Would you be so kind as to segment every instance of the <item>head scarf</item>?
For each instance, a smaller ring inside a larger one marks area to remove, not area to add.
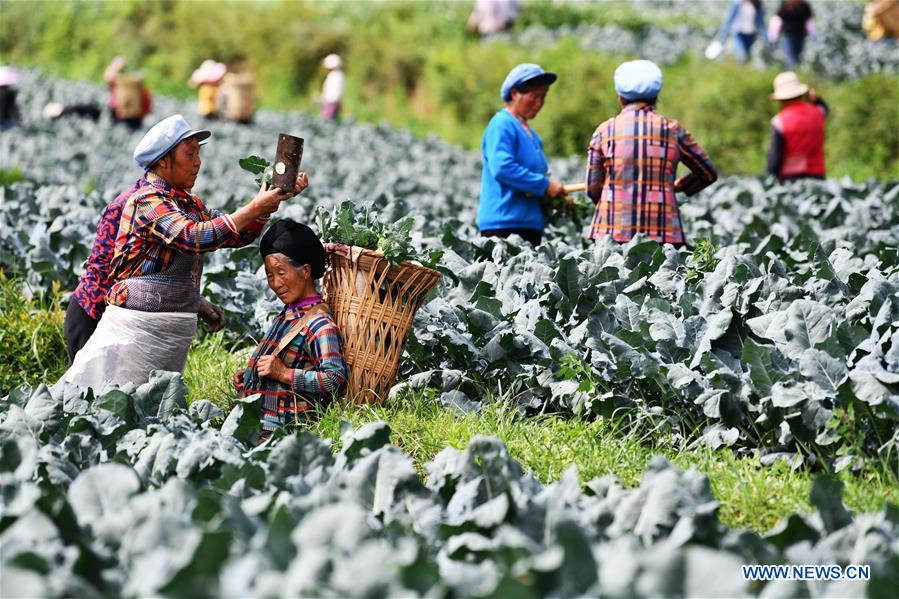
[[[313,279],[321,278],[325,270],[325,251],[323,245],[314,231],[306,225],[289,220],[279,220],[269,227],[260,241],[260,253],[263,258],[268,255],[278,253],[285,255],[293,261],[300,264],[310,264]]]

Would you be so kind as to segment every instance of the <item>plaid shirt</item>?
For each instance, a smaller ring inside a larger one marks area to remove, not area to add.
[[[691,171],[682,182],[679,190],[691,196],[717,180],[717,172],[703,149],[680,124],[657,113],[651,104],[637,102],[626,105],[620,114],[602,123],[595,131],[588,150],[587,193],[596,205],[590,236],[593,240],[608,235],[620,242],[626,242],[639,232],[661,243],[684,244],[684,237],[676,200],[674,184],[678,162],[684,163]]]
[[[258,392],[263,395],[263,431],[271,431],[280,426],[292,424],[295,412],[309,411],[312,406],[300,396],[314,400],[326,401],[344,391],[349,374],[343,353],[343,342],[339,331],[330,313],[313,316],[279,355],[288,368],[293,369],[290,387],[274,380],[260,377],[256,369],[256,364],[261,357],[272,354],[295,322],[304,316],[310,308],[323,302],[321,296],[314,296],[295,304],[287,305],[276,318],[251,356],[244,375],[244,397]]]
[[[147,182],[143,176],[135,182],[129,189],[123,192],[107,205],[99,222],[90,254],[85,264],[85,269],[80,278],[78,285],[72,295],[72,301],[76,301],[92,319],[99,320],[106,308],[106,296],[112,283],[110,279],[110,263],[114,254],[116,237],[123,208],[128,198]]]
[[[115,251],[111,263],[110,280],[114,282],[107,296],[107,303],[114,305],[124,305],[127,298],[127,288],[122,281],[134,277],[163,272],[170,267],[178,253],[197,255],[225,247],[241,247],[250,243],[258,236],[265,224],[266,219],[258,219],[239,233],[230,217],[219,210],[207,209],[196,195],[172,187],[164,180],[150,171],[145,177],[146,185],[142,186],[126,200],[116,236]],[[199,287],[200,270],[195,273],[195,284]]]

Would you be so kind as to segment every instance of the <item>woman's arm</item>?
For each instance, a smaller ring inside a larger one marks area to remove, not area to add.
[[[267,216],[276,210],[280,200],[281,190],[276,189],[259,194],[247,205],[237,210],[231,215],[222,214],[210,220],[200,221],[193,220],[170,198],[158,192],[153,192],[141,195],[133,200],[135,206],[134,221],[134,233],[149,238],[154,238],[166,245],[187,253],[205,253],[230,245],[237,241],[240,231],[259,218]]]
[[[503,184],[526,193],[530,193],[538,198],[542,197],[548,188],[550,180],[545,174],[529,170],[517,162],[515,155],[515,131],[496,123],[491,123],[485,133],[484,144],[484,159],[492,176]]]
[[[717,34],[715,39],[722,43],[726,40],[732,28],[738,12],[740,4],[743,0],[732,0],[729,6],[722,25]]]
[[[678,137],[678,144],[681,155],[680,160],[692,171],[675,182],[675,190],[691,196],[697,193],[717,180],[718,176],[715,168],[705,151],[695,140],[689,132],[681,127]]]
[[[308,352],[313,361],[313,369],[308,370],[298,369],[290,369],[290,385],[294,391],[323,399],[328,399],[343,392],[349,376],[348,368],[343,355],[343,346],[340,334],[335,324],[323,317],[318,317],[311,322],[306,338]]]
[[[586,179],[586,193],[595,205],[599,202],[605,182],[605,158],[602,152],[601,145],[601,135],[598,130],[592,137],[588,150],[588,161]]]

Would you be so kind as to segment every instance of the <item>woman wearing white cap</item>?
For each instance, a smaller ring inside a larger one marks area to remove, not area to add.
[[[544,226],[542,203],[544,197],[558,198],[566,195],[562,183],[550,177],[548,163],[544,154],[542,140],[528,123],[542,110],[550,85],[557,79],[556,74],[544,71],[538,64],[518,64],[511,70],[501,87],[501,97],[506,107],[496,113],[487,126],[482,141],[483,168],[480,201],[477,222],[481,235],[507,237],[515,233],[535,246],[541,242]]]
[[[323,67],[328,70],[328,74],[325,79],[322,90],[320,116],[326,120],[335,120],[339,117],[341,109],[345,83],[345,75],[342,69],[342,59],[336,54],[330,54],[323,59]]]
[[[621,110],[619,114],[599,125],[593,135],[588,152],[587,193],[596,205],[590,236],[592,240],[610,236],[616,241],[627,242],[639,233],[658,242],[681,246],[685,243],[676,196],[677,191],[691,196],[717,180],[717,172],[703,149],[681,124],[656,112],[655,104],[662,87],[663,77],[660,68],[651,61],[637,60],[621,64],[615,71],[614,82]],[[683,163],[692,172],[676,179],[678,163]]]
[[[61,380],[87,387],[98,387],[105,381],[121,384],[146,382],[152,370],[182,371],[185,363],[188,349],[196,328],[203,254],[225,247],[239,247],[249,243],[258,236],[269,216],[278,209],[280,202],[294,196],[277,188],[263,189],[246,205],[229,214],[208,207],[191,192],[201,165],[199,146],[212,134],[206,130],[193,130],[181,115],[174,115],[153,126],[138,144],[133,158],[147,174],[125,202],[117,233],[109,278],[113,283],[106,296],[107,307],[93,333]],[[308,186],[308,178],[301,172],[296,179],[297,194]]]
[[[816,178],[823,179],[825,175],[825,157],[824,152],[825,130],[825,121],[828,114],[828,107],[815,91],[802,83],[794,72],[788,71],[778,74],[774,80],[774,91],[769,98],[781,103],[782,109],[772,120],[772,129],[767,162],[767,172],[776,176],[783,182],[804,178]]]

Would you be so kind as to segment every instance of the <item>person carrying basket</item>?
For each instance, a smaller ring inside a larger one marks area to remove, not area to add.
[[[268,284],[284,306],[252,354],[246,367],[237,371],[231,379],[235,387],[244,397],[257,393],[262,395],[263,417],[261,439],[267,438],[276,428],[293,425],[314,415],[314,403],[326,402],[343,393],[350,374],[343,354],[343,339],[328,306],[316,290],[315,281],[323,276],[325,271],[325,249],[317,236],[308,226],[288,220],[280,220],[269,228],[260,240],[260,253],[263,258]]]

